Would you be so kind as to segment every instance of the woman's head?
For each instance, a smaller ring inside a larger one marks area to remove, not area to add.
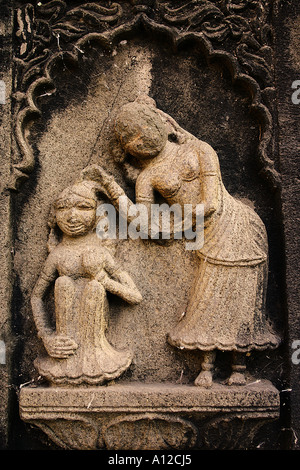
[[[140,159],[145,159],[152,158],[158,155],[165,145],[168,137],[167,130],[160,116],[154,107],[150,106],[146,103],[142,103],[138,101],[127,104],[120,109],[115,120],[115,133],[117,138],[125,152],[130,154]]]
[[[168,139],[176,144],[181,144],[191,137],[172,117],[156,107],[156,102],[147,95],[140,95],[135,101],[127,104],[122,107],[117,114],[115,121],[115,136],[121,147],[118,151],[118,146],[113,147],[113,153],[115,157],[120,163],[124,162],[126,158],[126,154],[130,154],[138,160],[144,160],[157,156],[164,147]]]

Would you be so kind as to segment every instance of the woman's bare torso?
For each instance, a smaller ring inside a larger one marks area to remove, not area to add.
[[[196,204],[201,202],[201,192],[200,167],[197,153],[194,148],[189,145],[180,145],[170,143],[162,158],[155,159],[149,165],[141,174],[138,179],[136,185],[136,197],[137,201],[149,197],[151,191],[155,190],[170,204],[179,204],[182,206],[185,204]]]

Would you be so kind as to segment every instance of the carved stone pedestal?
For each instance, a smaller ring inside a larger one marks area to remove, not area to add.
[[[242,387],[230,387],[216,383],[209,389],[186,385],[156,384],[143,384],[137,383],[113,385],[101,387],[42,387],[24,386],[20,392],[20,413],[23,420],[39,427],[58,445],[66,449],[90,450],[95,449],[126,450],[203,449],[210,448],[245,449],[251,443],[258,429],[268,421],[279,417],[279,392],[267,381],[257,381]]]

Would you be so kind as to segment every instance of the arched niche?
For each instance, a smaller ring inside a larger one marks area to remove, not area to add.
[[[18,300],[16,308],[18,318],[22,318],[24,332],[34,331],[29,302],[30,294],[45,257],[48,232],[47,223],[50,203],[61,190],[76,179],[83,168],[91,163],[101,163],[112,173],[132,198],[133,189],[124,177],[122,171],[112,159],[109,151],[111,127],[115,110],[124,103],[135,99],[139,93],[147,93],[155,99],[159,107],[171,115],[186,129],[212,145],[218,153],[225,184],[230,192],[253,205],[267,226],[270,242],[270,256],[269,309],[271,318],[279,323],[281,295],[277,268],[281,261],[280,244],[281,240],[277,202],[272,189],[276,186],[272,163],[267,157],[267,149],[270,142],[271,116],[260,100],[260,89],[255,79],[241,73],[234,57],[228,53],[214,50],[202,34],[187,33],[180,35],[168,27],[158,26],[145,18],[104,34],[89,34],[78,41],[72,51],[59,52],[50,57],[45,66],[43,76],[31,81],[26,92],[26,105],[20,108],[16,122],[17,144],[24,158],[15,165],[15,173],[32,174],[20,193],[15,195],[16,229],[16,265]],[[143,292],[144,302],[133,311],[120,301],[113,299],[108,337],[113,344],[121,348],[131,346],[135,353],[135,362],[120,380],[131,381],[190,383],[199,367],[200,356],[173,350],[166,342],[166,335],[170,327],[178,321],[187,301],[195,267],[195,255],[185,251],[183,242],[175,243],[167,248],[151,242],[125,240],[118,244],[117,255]],[[33,337],[24,347],[21,375],[27,377],[35,374],[32,364],[41,346]],[[263,371],[269,379],[275,372],[275,368]],[[279,360],[275,351],[274,363]],[[220,378],[224,371],[220,366]],[[254,359],[253,368],[258,367]]]

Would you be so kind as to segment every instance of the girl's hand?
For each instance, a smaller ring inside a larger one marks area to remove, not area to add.
[[[105,287],[106,284],[109,279],[109,277],[104,269],[103,269],[95,276],[95,280],[102,284]]]

